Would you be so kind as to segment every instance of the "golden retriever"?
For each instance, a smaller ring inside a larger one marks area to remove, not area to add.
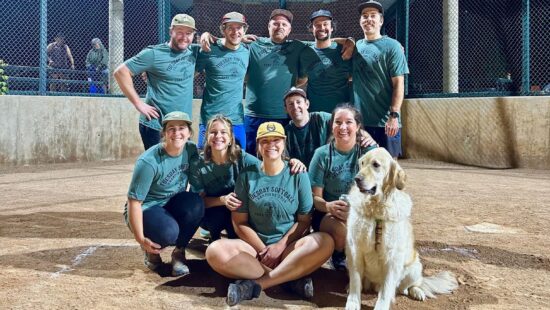
[[[443,272],[431,277],[422,277],[422,265],[415,249],[413,231],[410,219],[412,204],[410,196],[402,191],[405,184],[405,174],[401,167],[384,148],[376,148],[360,158],[360,169],[355,178],[355,183],[348,196],[350,211],[347,223],[347,244],[346,251],[350,282],[346,310],[361,309],[362,284],[365,291],[371,288],[378,292],[378,298],[374,309],[378,310],[389,309],[395,297],[396,289],[402,294],[407,295],[416,300],[424,301],[426,297],[435,298],[435,294],[449,294],[459,286],[455,277],[451,272]]]

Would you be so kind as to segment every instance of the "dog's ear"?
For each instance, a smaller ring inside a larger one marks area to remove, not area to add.
[[[400,190],[404,189],[406,180],[406,175],[404,171],[401,167],[396,161],[392,159],[390,167],[390,171],[388,175],[388,180],[390,184],[390,188],[394,187]]]

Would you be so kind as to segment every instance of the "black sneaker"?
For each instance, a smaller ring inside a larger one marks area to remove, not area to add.
[[[345,252],[335,251],[334,251],[331,259],[332,265],[335,270],[339,270],[343,271],[347,270],[347,268]]]
[[[190,273],[190,271],[188,267],[185,263],[186,259],[185,258],[185,249],[183,248],[174,248],[173,252],[172,253],[172,262],[171,260],[172,267],[172,271],[171,273],[174,277],[186,275]]]
[[[287,290],[296,294],[302,297],[303,298],[310,299],[313,297],[314,293],[313,283],[311,277],[304,277],[299,279],[287,282],[283,284],[283,287]]]
[[[228,288],[226,303],[230,306],[234,306],[244,300],[250,300],[259,297],[262,290],[259,284],[252,280],[238,280],[234,283],[231,283]]]

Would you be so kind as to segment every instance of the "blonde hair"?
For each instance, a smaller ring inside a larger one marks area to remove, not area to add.
[[[240,146],[236,142],[234,134],[231,120],[221,114],[217,114],[208,121],[205,133],[206,142],[204,146],[204,159],[207,163],[212,160],[212,150],[209,144],[209,133],[211,129],[215,122],[219,122],[223,124],[226,128],[229,134],[230,141],[227,150],[228,158],[230,162],[236,162],[242,154],[242,150]]]

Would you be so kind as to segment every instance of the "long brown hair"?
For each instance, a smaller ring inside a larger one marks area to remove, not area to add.
[[[240,146],[236,143],[231,120],[221,114],[217,114],[208,121],[205,134],[206,142],[204,146],[204,159],[206,163],[212,160],[212,150],[209,144],[209,133],[212,127],[215,122],[219,122],[223,124],[228,132],[230,141],[227,150],[228,157],[230,162],[236,162],[242,154],[242,150]]]

